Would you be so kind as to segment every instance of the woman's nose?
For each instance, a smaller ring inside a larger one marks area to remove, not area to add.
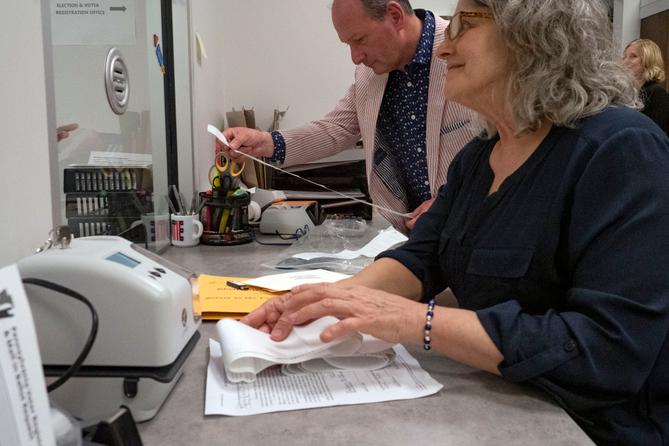
[[[444,59],[453,54],[453,47],[452,43],[448,37],[446,37],[442,42],[437,49],[437,55],[440,59]]]

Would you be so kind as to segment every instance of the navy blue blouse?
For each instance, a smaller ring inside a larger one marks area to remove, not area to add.
[[[448,180],[429,211],[420,218],[406,245],[379,255],[399,260],[423,282],[425,299],[450,286],[462,308],[475,310],[482,325],[505,358],[497,367],[505,379],[534,384],[552,396],[596,442],[603,444],[647,445],[669,445],[669,138],[643,114],[626,108],[610,108],[595,116],[583,119],[574,129],[555,126],[527,161],[503,182],[497,192],[488,194],[494,176],[488,161],[495,140],[474,139],[461,151],[451,165]]]

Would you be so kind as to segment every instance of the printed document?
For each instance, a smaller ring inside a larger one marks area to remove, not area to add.
[[[438,392],[443,386],[422,369],[416,360],[400,344],[394,347],[396,355],[394,361],[383,369],[371,371],[358,371],[342,370],[318,373],[309,373],[290,375],[284,375],[278,367],[269,368],[261,372],[254,383],[232,383],[226,379],[222,358],[222,353],[219,343],[210,338],[209,348],[210,352],[206,383],[205,415],[221,415],[240,416],[282,411],[343,405],[359,404],[424,397]]]
[[[0,269],[0,445],[47,446],[56,445],[51,423],[49,404],[33,319],[17,267],[13,265]]]
[[[89,158],[88,164],[92,166],[121,167],[147,167],[152,165],[152,155],[150,154],[128,153],[124,152],[104,151],[91,151]]]

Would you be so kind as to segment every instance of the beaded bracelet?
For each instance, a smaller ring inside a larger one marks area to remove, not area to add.
[[[434,315],[435,299],[432,299],[427,303],[426,322],[424,328],[424,337],[423,339],[424,343],[423,348],[427,351],[431,349],[431,339],[430,335],[432,326],[432,320]]]

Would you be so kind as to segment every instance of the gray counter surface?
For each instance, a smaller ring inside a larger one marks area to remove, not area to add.
[[[154,419],[138,425],[145,446],[162,445],[339,445],[350,443],[357,445],[410,445],[417,444],[442,445],[591,445],[589,438],[562,409],[541,393],[529,387],[511,384],[496,376],[459,364],[432,352],[425,352],[419,348],[409,348],[410,352],[430,375],[445,386],[435,395],[419,399],[273,413],[242,417],[204,416],[204,398],[209,338],[214,336],[214,324],[206,321],[200,330],[202,337],[186,364],[184,374]],[[255,277],[278,272],[259,265],[274,256],[283,248],[276,246],[263,246],[255,243],[228,247],[200,246],[192,248],[169,248],[163,257],[197,273],[247,277]]]

